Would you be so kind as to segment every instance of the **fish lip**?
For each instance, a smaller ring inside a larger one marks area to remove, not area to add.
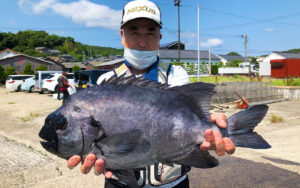
[[[69,159],[70,158],[66,156],[59,153],[58,150],[58,146],[55,142],[54,140],[52,141],[40,141],[41,144],[43,148],[47,150],[49,152],[61,158],[65,159]]]

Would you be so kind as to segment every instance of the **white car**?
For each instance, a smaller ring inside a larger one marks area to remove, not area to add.
[[[42,90],[49,93],[57,93],[59,89],[58,84],[58,79],[61,74],[59,73],[55,73],[50,75],[45,79],[43,81]],[[68,81],[71,86],[74,86],[74,74],[72,73],[68,73],[67,75]]]
[[[6,89],[8,90],[15,91],[19,91],[21,90],[21,86],[25,79],[30,78],[35,76],[33,75],[11,75],[7,78],[6,83]]]

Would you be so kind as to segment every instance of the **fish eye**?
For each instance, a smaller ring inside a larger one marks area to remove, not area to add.
[[[78,106],[74,105],[73,107],[74,111],[78,112],[78,114],[81,110]]]

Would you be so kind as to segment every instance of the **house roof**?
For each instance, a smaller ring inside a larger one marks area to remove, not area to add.
[[[219,54],[219,56],[223,58],[229,62],[233,60],[244,60],[244,57],[240,55],[225,55]]]
[[[287,59],[300,59],[300,53],[294,53],[280,52],[273,52],[284,57]]]
[[[172,42],[159,45],[161,46],[159,47],[163,49],[170,48],[172,46],[178,44],[176,43],[180,43],[177,41]],[[185,46],[181,41],[180,44]]]
[[[1,51],[0,50],[0,54],[4,52],[9,51],[16,54],[21,54],[17,52],[8,48],[5,49]]]
[[[39,60],[40,61],[51,64],[58,64],[58,65],[60,64],[56,63],[40,58],[37,58],[33,57],[23,54],[19,54],[14,56],[3,58],[4,59],[0,59],[0,61],[7,60],[5,59],[10,59],[23,56],[28,58],[31,59]]]
[[[95,63],[96,62],[91,63],[91,62],[89,63],[95,66],[103,66],[112,65],[122,62],[124,62],[125,58],[117,58],[119,59],[115,59],[110,61],[105,62],[101,62]]]
[[[178,52],[177,50],[173,50],[161,49],[159,51],[159,55],[160,59],[177,59],[178,57]],[[198,51],[196,50],[182,50],[181,49],[180,54],[181,59],[198,59]],[[200,59],[209,59],[209,52],[207,51],[200,51]],[[211,54],[211,60],[219,60],[221,59],[212,53]]]
[[[76,65],[79,66],[81,68],[86,68],[87,67],[86,64],[85,64],[81,62],[66,62],[61,64],[66,68],[74,68],[72,67]]]

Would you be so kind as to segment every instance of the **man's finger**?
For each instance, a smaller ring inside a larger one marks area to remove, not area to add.
[[[97,159],[95,163],[94,169],[94,173],[97,175],[99,175],[103,172],[104,168],[104,160],[102,159]]]
[[[210,142],[204,141],[206,142],[203,142],[200,146],[200,150],[205,151],[203,150],[208,150],[209,149],[211,145]]]
[[[72,156],[72,157],[68,159],[67,164],[68,168],[71,169],[72,169],[78,165],[81,161],[81,157],[79,155],[76,155]]]
[[[220,132],[218,131],[213,131],[213,133],[215,144],[215,151],[217,155],[221,156],[225,154],[225,149],[223,139]]]
[[[94,164],[96,160],[96,155],[94,154],[88,154],[84,161],[83,165],[81,167],[81,172],[84,174],[90,173],[89,172],[94,165]]]
[[[106,171],[105,173],[105,177],[108,179],[112,177],[113,175],[111,171]]]
[[[235,146],[231,140],[232,139],[227,138],[225,138],[223,139],[224,143],[226,152],[230,155],[234,153],[235,151]]]
[[[207,129],[205,132],[205,135],[206,141],[211,143],[215,141],[214,140],[213,131],[211,129]]]
[[[227,127],[227,123],[226,119],[227,119],[225,114],[211,114],[211,120],[212,122],[216,122],[217,125],[222,128],[226,128]]]

